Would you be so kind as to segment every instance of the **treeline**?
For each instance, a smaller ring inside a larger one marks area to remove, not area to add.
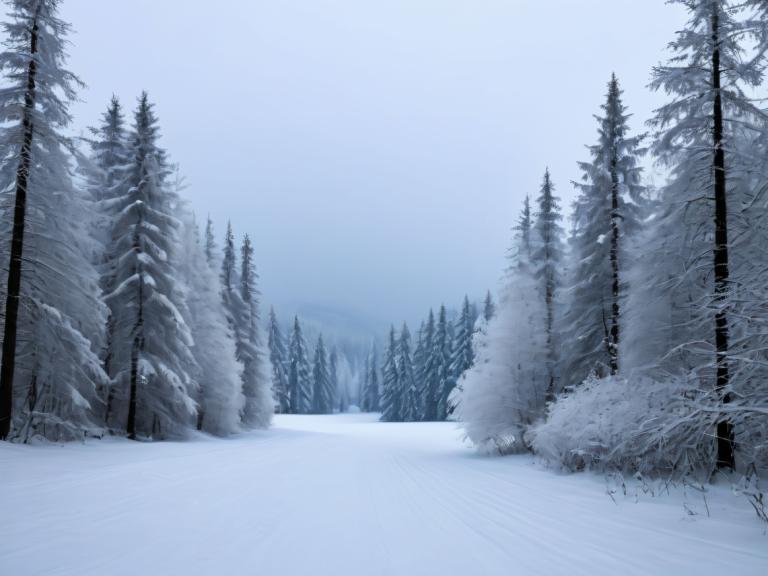
[[[476,339],[477,362],[462,382],[460,410],[468,437],[485,450],[505,453],[531,450],[567,470],[593,467],[668,474],[711,473],[716,469],[768,468],[768,298],[766,237],[768,216],[768,121],[752,96],[762,91],[768,44],[768,5],[764,2],[737,3],[724,0],[684,0],[690,20],[670,45],[671,60],[654,68],[651,89],[665,92],[670,98],[649,121],[650,134],[632,134],[617,77],[611,79],[598,123],[598,138],[584,163],[569,235],[563,231],[560,205],[548,171],[532,209],[526,199],[516,230],[511,262],[496,317]],[[667,183],[656,191],[645,185],[640,158],[649,151],[669,175]]]
[[[26,442],[35,438],[68,440],[109,433],[136,439],[182,437],[192,428],[220,435],[269,424],[273,410],[270,363],[260,335],[257,280],[253,247],[247,234],[237,249],[232,229],[228,226],[221,251],[216,245],[210,219],[203,235],[179,194],[182,184],[166,150],[159,145],[159,121],[146,93],[140,96],[129,127],[116,97],[86,143],[65,136],[71,121],[69,106],[81,81],[64,67],[68,25],[57,17],[58,0],[14,1],[4,29],[6,50],[0,56],[0,65],[7,85],[0,92],[0,215],[0,258],[5,274],[0,290],[4,313],[0,329],[3,339],[0,378],[0,438]]]
[[[362,410],[368,412],[381,412],[381,420],[391,422],[445,421],[455,410],[453,395],[460,378],[474,363],[473,337],[478,325],[487,323],[495,313],[495,305],[489,291],[484,302],[482,314],[478,313],[477,307],[465,296],[460,313],[454,318],[450,318],[445,306],[441,306],[437,315],[430,309],[427,319],[421,322],[414,343],[408,325],[404,323],[399,333],[391,326],[381,365],[375,344],[366,360],[360,397]]]
[[[328,351],[322,332],[318,336],[313,352],[308,346],[300,320],[295,317],[288,339],[283,333],[274,310],[271,310],[269,319],[268,344],[273,372],[273,383],[277,411],[286,414],[330,414],[336,412],[346,412],[350,405],[349,383],[350,377],[349,361],[334,345]]]

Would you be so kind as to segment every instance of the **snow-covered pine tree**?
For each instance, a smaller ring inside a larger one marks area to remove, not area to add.
[[[302,332],[301,326],[298,317],[295,318],[289,346],[288,375],[288,385],[290,400],[290,413],[297,414],[304,414],[309,412],[311,407],[312,375],[307,344]]]
[[[97,352],[102,342],[105,310],[99,298],[98,276],[92,265],[93,243],[89,236],[94,212],[88,197],[74,185],[72,175],[74,147],[64,133],[70,121],[69,106],[81,81],[64,69],[69,25],[58,18],[58,0],[13,0],[8,20],[3,23],[5,51],[0,54],[0,67],[8,85],[0,92],[1,125],[0,131],[0,211],[4,215],[0,227],[0,256],[8,276],[0,287],[5,307],[2,317],[3,340],[0,373],[0,439],[27,439],[38,434],[53,439],[75,439],[93,429],[93,412],[99,408],[95,389],[107,382]]]
[[[481,451],[501,453],[518,452],[528,449],[523,435],[544,412],[546,395],[549,384],[545,325],[546,319],[546,303],[537,289],[539,282],[533,277],[534,267],[529,263],[530,210],[526,202],[512,248],[508,253],[511,260],[505,275],[505,283],[496,315],[474,335],[476,358],[471,368],[465,372],[461,390],[456,396],[457,413],[468,436]]]
[[[569,343],[563,354],[562,363],[563,387],[577,385],[591,374],[598,377],[617,374],[619,367],[620,318],[624,300],[626,257],[625,237],[636,233],[639,227],[639,212],[644,188],[641,183],[641,169],[639,159],[643,151],[639,148],[641,137],[629,137],[628,115],[622,100],[622,93],[616,76],[612,74],[602,116],[598,116],[598,143],[590,147],[591,161],[578,164],[583,173],[583,183],[574,183],[580,193],[574,205],[571,257],[574,264],[569,272],[566,309],[563,318],[562,338]]]
[[[312,413],[317,414],[328,414],[333,412],[333,407],[334,397],[328,363],[328,354],[321,334],[318,338],[314,353],[312,372]]]
[[[398,384],[402,400],[401,407],[401,420],[405,422],[415,422],[420,420],[421,412],[421,395],[416,381],[411,348],[411,337],[410,332],[406,323],[403,323],[398,343]]]
[[[492,319],[496,312],[496,307],[490,290],[488,290],[484,301],[483,308],[483,317],[486,323]]]
[[[385,351],[384,362],[382,369],[381,420],[388,422],[397,422],[402,420],[403,398],[399,384],[398,361],[398,345],[394,327],[392,326],[389,333],[388,345]]]
[[[273,386],[276,403],[280,413],[288,413],[290,409],[290,398],[288,384],[288,356],[284,337],[277,318],[274,308],[271,308],[269,318],[268,345],[273,373]]]
[[[558,297],[561,286],[563,249],[562,242],[563,230],[559,223],[562,218],[559,205],[559,198],[554,195],[554,185],[551,180],[549,169],[546,169],[542,185],[537,201],[538,210],[532,236],[531,264],[538,283],[538,291],[546,306],[546,320],[542,328],[546,336],[546,346],[547,354],[546,363],[549,379],[547,398],[551,401],[559,390],[559,342],[557,322],[560,311]]]
[[[437,322],[431,355],[429,360],[432,372],[436,380],[437,399],[435,419],[441,421],[447,419],[449,406],[449,399],[456,383],[454,376],[451,370],[452,330],[451,324],[448,319],[445,306],[441,305]]]
[[[750,159],[741,158],[737,151],[737,140],[759,133],[764,125],[764,114],[754,106],[745,91],[758,85],[762,79],[763,59],[749,57],[743,45],[752,29],[744,20],[739,20],[736,4],[726,0],[673,0],[686,6],[690,20],[670,45],[673,55],[669,63],[655,68],[651,88],[673,95],[672,101],[658,109],[651,125],[656,131],[653,151],[673,175],[669,185],[662,191],[661,207],[654,221],[645,254],[646,274],[637,280],[644,283],[635,296],[633,339],[638,346],[633,355],[650,355],[667,370],[699,380],[701,389],[709,387],[717,391],[721,405],[729,403],[735,385],[733,374],[743,367],[734,365],[734,336],[742,330],[734,310],[733,290],[740,286],[740,279],[732,275],[737,254],[731,253],[732,241],[745,229],[733,230],[738,202],[730,202],[739,172],[749,170]],[[716,466],[731,469],[734,465],[734,431],[730,420],[723,415],[716,425]],[[656,345],[666,348],[660,355],[652,353]],[[650,282],[656,282],[655,292],[650,292]],[[641,343],[639,330],[646,330]],[[738,357],[744,357],[739,345]]]
[[[194,342],[192,350],[198,368],[192,374],[198,385],[198,408],[197,429],[216,435],[223,436],[240,431],[240,415],[244,405],[244,397],[242,391],[242,367],[236,359],[236,346],[233,331],[228,321],[221,295],[216,254],[211,252],[212,262],[208,261],[206,250],[201,241],[199,230],[192,214],[186,212],[183,219],[182,238],[179,261],[179,276],[186,286],[185,297],[188,319]]]
[[[359,401],[361,412],[370,412],[367,400],[370,376],[370,353],[365,356],[363,370],[363,377],[360,384],[359,393]]]
[[[328,368],[329,374],[329,380],[331,392],[331,411],[337,408],[341,414],[346,411],[348,402],[346,392],[346,385],[342,390],[341,382],[339,378],[339,354],[336,346],[334,345],[331,350],[329,357],[329,364]]]
[[[242,379],[245,402],[242,413],[242,421],[245,426],[263,428],[269,426],[274,412],[274,402],[272,388],[272,370],[269,364],[268,353],[263,345],[260,324],[257,282],[257,276],[253,259],[254,252],[249,236],[245,234],[241,248],[240,295],[242,306],[239,314],[236,318],[238,351],[238,357],[243,365]]]
[[[212,219],[208,216],[207,218],[205,232],[205,253],[209,266],[213,267],[215,262],[218,262],[218,249],[216,243]]]
[[[381,407],[381,392],[379,381],[378,352],[377,347],[374,341],[371,346],[371,350],[366,359],[364,381],[362,392],[362,409],[366,412],[378,412]]]
[[[113,96],[99,128],[93,130],[94,137],[91,143],[92,153],[91,169],[86,171],[92,197],[96,201],[98,216],[95,228],[95,235],[100,245],[101,249],[94,259],[100,272],[100,283],[103,294],[113,291],[115,263],[110,261],[107,248],[111,241],[112,222],[117,216],[115,210],[126,193],[127,169],[130,164],[130,155],[124,118],[119,100]],[[108,314],[104,347],[101,352],[105,372],[109,374],[111,358],[110,354],[115,320]],[[99,392],[102,402],[100,420],[107,422],[109,418],[110,387],[106,386]]]
[[[420,333],[421,350],[417,350],[417,359],[420,370],[417,376],[419,381],[421,397],[421,420],[426,421],[435,420],[437,415],[437,404],[439,392],[439,381],[433,356],[436,327],[435,323],[434,312],[430,309],[428,317],[423,329]]]
[[[453,380],[457,387],[461,387],[461,380],[465,372],[473,365],[474,360],[473,336],[475,331],[474,326],[474,320],[471,306],[467,295],[465,296],[460,315],[456,322],[454,340],[451,359],[450,369]],[[449,414],[454,411],[454,406],[450,402],[448,409]]]
[[[110,346],[110,375],[113,381],[110,397],[109,423],[115,430],[124,427],[130,438],[179,436],[189,427],[190,419],[197,413],[195,380],[190,375],[197,369],[192,351],[193,339],[184,318],[184,305],[182,289],[177,282],[177,254],[180,223],[175,215],[179,208],[178,196],[167,181],[171,169],[164,150],[158,146],[159,131],[155,112],[144,92],[139,100],[130,141],[130,161],[123,195],[114,200],[116,217],[113,223],[108,259],[113,265],[110,271],[112,289],[105,297],[115,326]]]

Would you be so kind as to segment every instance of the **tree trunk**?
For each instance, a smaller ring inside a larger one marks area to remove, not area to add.
[[[37,63],[34,56],[38,53],[39,15],[39,5],[32,23],[30,34],[30,59],[27,75],[27,85],[25,94],[22,124],[23,128],[23,140],[20,155],[20,160],[16,175],[14,215],[7,286],[5,322],[2,350],[2,364],[0,368],[0,440],[5,440],[10,433],[12,417],[13,387],[16,357],[16,348],[18,325],[18,315],[21,285],[23,247],[25,226],[27,189],[29,180],[34,129],[33,116],[36,98],[36,85]]]
[[[715,96],[713,113],[714,123],[713,129],[715,196],[715,218],[714,275],[715,280],[714,301],[716,307],[715,324],[716,359],[716,388],[722,395],[722,403],[727,403],[731,400],[727,390],[729,382],[729,365],[728,361],[729,341],[729,326],[726,308],[728,296],[729,272],[726,188],[726,176],[722,101],[719,39],[720,33],[718,8],[713,6],[712,19],[712,38],[714,46],[712,60],[712,79]],[[733,468],[735,463],[734,456],[734,432],[730,421],[723,419],[717,423],[717,467],[722,468]]]
[[[608,346],[610,374],[614,376],[619,373],[619,364],[618,351],[620,331],[620,306],[619,302],[620,292],[619,264],[618,260],[619,240],[619,204],[618,200],[619,184],[616,165],[617,161],[614,153],[611,163],[611,180],[612,184],[611,195],[611,238],[610,259],[612,278],[612,299],[610,332]]]
[[[140,265],[138,269],[139,279],[138,310],[131,353],[130,380],[128,418],[126,431],[129,439],[136,440],[136,419],[138,387],[138,382],[141,377],[139,366],[140,355],[143,349],[143,271]],[[137,237],[134,248],[141,251]]]

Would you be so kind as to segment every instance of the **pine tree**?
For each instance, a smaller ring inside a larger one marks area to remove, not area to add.
[[[484,301],[483,313],[483,317],[486,323],[492,319],[495,314],[496,308],[490,290],[488,290]]]
[[[375,341],[371,346],[371,350],[366,360],[364,382],[362,393],[362,410],[368,412],[378,412],[380,409],[381,394],[379,381],[378,353]]]
[[[297,414],[303,414],[308,413],[311,407],[312,372],[309,360],[309,354],[298,317],[295,317],[289,348],[289,359],[288,386],[290,397],[290,413]]]
[[[91,194],[96,203],[99,216],[96,228],[96,236],[101,246],[100,254],[95,258],[101,276],[100,282],[103,293],[110,293],[114,287],[114,277],[113,273],[116,263],[109,260],[109,255],[105,248],[110,242],[112,222],[117,216],[115,209],[126,193],[127,169],[130,163],[130,159],[124,118],[119,100],[113,95],[106,113],[103,114],[102,124],[95,132],[94,139],[91,143],[92,153],[92,169],[87,172]],[[111,352],[111,343],[114,333],[114,320],[109,314],[106,329],[106,339],[102,355],[105,374],[110,372]],[[107,386],[100,393],[104,407],[103,421],[108,422],[111,402],[111,389]]]
[[[221,295],[217,272],[219,263],[208,261],[205,249],[200,240],[199,230],[191,214],[185,214],[180,255],[180,275],[186,286],[185,302],[189,313],[188,323],[192,333],[194,344],[192,350],[198,369],[192,374],[198,385],[199,393],[197,399],[199,407],[197,423],[198,430],[222,436],[236,432],[240,429],[240,413],[244,405],[242,390],[242,368],[236,358],[236,345],[233,332],[228,322]]]
[[[391,327],[389,335],[388,345],[385,351],[384,360],[384,364],[382,370],[381,420],[388,422],[397,422],[402,420],[403,404],[402,392],[399,385],[398,360],[398,346],[394,327]]]
[[[218,250],[215,239],[213,223],[209,215],[207,218],[205,232],[205,253],[209,266],[213,266],[213,263],[217,260]],[[230,231],[231,233],[231,226]]]
[[[517,233],[510,254],[512,261],[509,265],[496,316],[473,336],[476,357],[471,368],[465,372],[461,389],[456,395],[457,412],[468,437],[483,451],[495,453],[521,452],[528,449],[523,436],[532,424],[542,417],[550,381],[547,360],[546,334],[544,328],[546,320],[546,302],[537,289],[539,282],[534,276],[534,269],[529,260],[530,226],[523,225],[516,228]],[[525,205],[522,221],[529,210]]]
[[[437,396],[436,419],[441,421],[447,419],[449,407],[449,399],[456,382],[450,368],[452,347],[452,327],[447,317],[447,312],[445,306],[441,305],[435,332],[431,357],[432,366],[436,383]]]
[[[53,439],[76,439],[94,428],[92,411],[99,408],[95,389],[107,383],[96,352],[102,343],[105,311],[99,299],[98,277],[91,264],[94,247],[89,235],[94,211],[84,193],[75,187],[70,168],[75,147],[64,134],[70,120],[68,108],[81,81],[64,69],[69,25],[58,18],[58,0],[13,0],[8,21],[3,23],[6,50],[0,56],[0,67],[8,83],[0,94],[3,120],[0,133],[0,211],[4,215],[0,228],[0,256],[7,267],[7,280],[0,288],[5,305],[2,321],[3,338],[0,371],[0,439],[25,439],[38,434]]]
[[[243,365],[242,386],[245,402],[242,413],[242,423],[249,427],[266,427],[270,424],[274,408],[271,373],[267,353],[262,343],[258,302],[257,276],[253,259],[253,249],[249,236],[245,234],[241,248],[240,291],[242,306],[237,323],[237,340],[239,344],[238,356]]]
[[[461,380],[464,374],[474,363],[474,350],[473,346],[474,322],[471,305],[467,296],[465,296],[462,307],[461,313],[456,323],[454,342],[451,358],[450,367],[451,376],[456,387],[461,388]],[[448,414],[452,414],[455,406],[449,396]]]
[[[644,188],[641,184],[639,137],[629,137],[628,118],[618,81],[614,74],[609,82],[606,102],[602,107],[605,116],[598,118],[598,143],[590,148],[592,161],[580,163],[584,182],[576,184],[580,194],[575,204],[572,243],[572,259],[575,264],[571,271],[568,290],[569,298],[564,318],[564,339],[570,343],[564,357],[564,386],[580,384],[588,375],[617,375],[619,368],[619,344],[624,269],[626,256],[625,236],[636,232],[639,227],[639,207],[642,203]]]
[[[434,421],[437,417],[437,405],[439,390],[439,382],[433,355],[436,329],[434,314],[431,309],[421,335],[421,343],[422,347],[418,354],[420,370],[418,377],[420,382],[421,402],[421,419],[425,421]]]
[[[416,381],[411,350],[411,340],[410,331],[404,322],[401,332],[398,344],[398,381],[399,393],[402,399],[401,408],[401,420],[405,422],[414,422],[420,420],[421,410],[420,393]]]
[[[193,340],[186,322],[182,289],[177,282],[176,256],[180,223],[174,215],[179,203],[177,195],[168,182],[170,168],[165,151],[157,145],[159,132],[153,106],[143,92],[136,111],[130,147],[131,157],[123,196],[114,200],[118,216],[113,222],[108,260],[114,263],[110,282],[113,288],[106,296],[114,326],[110,353],[110,375],[114,382],[111,395],[110,423],[115,427],[124,426],[131,439],[141,436],[164,437],[181,435],[197,411],[195,382],[191,375],[197,368],[191,349]]]
[[[700,293],[694,297],[693,306],[684,305],[692,314],[688,324],[702,328],[710,322],[714,351],[714,387],[720,395],[722,404],[729,404],[732,373],[731,359],[732,329],[730,289],[737,284],[731,276],[732,256],[730,252],[728,195],[741,159],[735,154],[737,136],[756,130],[755,123],[763,124],[761,112],[750,101],[744,90],[758,85],[762,77],[762,58],[746,59],[741,43],[751,31],[745,23],[736,19],[733,3],[725,0],[674,0],[686,6],[690,16],[687,25],[669,46],[674,54],[669,63],[655,68],[651,88],[674,95],[674,99],[657,110],[651,125],[657,130],[654,151],[662,162],[673,170],[673,180],[663,196],[666,212],[657,225],[670,227],[689,235],[685,249],[709,244],[708,252],[712,259],[708,274],[701,280],[711,291],[708,297]],[[717,424],[717,466],[723,468],[734,468],[734,429],[729,419],[723,416]],[[700,257],[695,255],[693,260],[685,263],[686,277],[701,269]],[[686,209],[674,209],[673,203]],[[713,220],[714,227],[704,227]]]
[[[330,388],[332,392],[331,398],[332,400],[332,408],[337,407],[340,413],[346,412],[348,401],[346,391],[346,387],[342,387],[339,377],[339,354],[336,346],[333,346],[329,358],[329,374]]]
[[[558,293],[561,286],[562,246],[562,229],[559,223],[562,218],[559,206],[559,199],[554,194],[554,187],[548,168],[545,173],[539,197],[537,199],[539,209],[536,215],[532,245],[531,257],[535,277],[538,281],[540,295],[544,300],[547,312],[545,324],[543,328],[546,335],[547,367],[549,381],[547,394],[548,400],[553,400],[558,390],[558,377],[559,347],[555,324],[558,313]]]
[[[331,380],[328,363],[328,356],[323,339],[322,335],[320,335],[315,348],[312,375],[312,412],[315,414],[328,414],[333,412],[333,393]]]
[[[270,353],[270,359],[273,371],[273,386],[277,404],[281,413],[288,413],[290,409],[290,398],[288,384],[288,357],[286,349],[285,340],[279,325],[274,308],[270,309],[268,340],[268,346]]]

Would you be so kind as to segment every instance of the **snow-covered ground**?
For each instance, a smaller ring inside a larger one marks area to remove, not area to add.
[[[747,503],[724,487],[711,489],[707,500],[712,515],[707,519],[701,497],[693,491],[652,498],[616,497],[617,504],[606,494],[606,480],[592,475],[561,476],[541,469],[527,457],[483,458],[464,445],[454,424],[383,424],[366,415],[278,417],[274,429],[226,440],[202,439],[184,443],[137,444],[126,441],[96,441],[83,445],[29,447],[3,444],[0,448],[0,573],[18,576],[159,575],[361,576],[628,575],[768,575],[768,538]]]

